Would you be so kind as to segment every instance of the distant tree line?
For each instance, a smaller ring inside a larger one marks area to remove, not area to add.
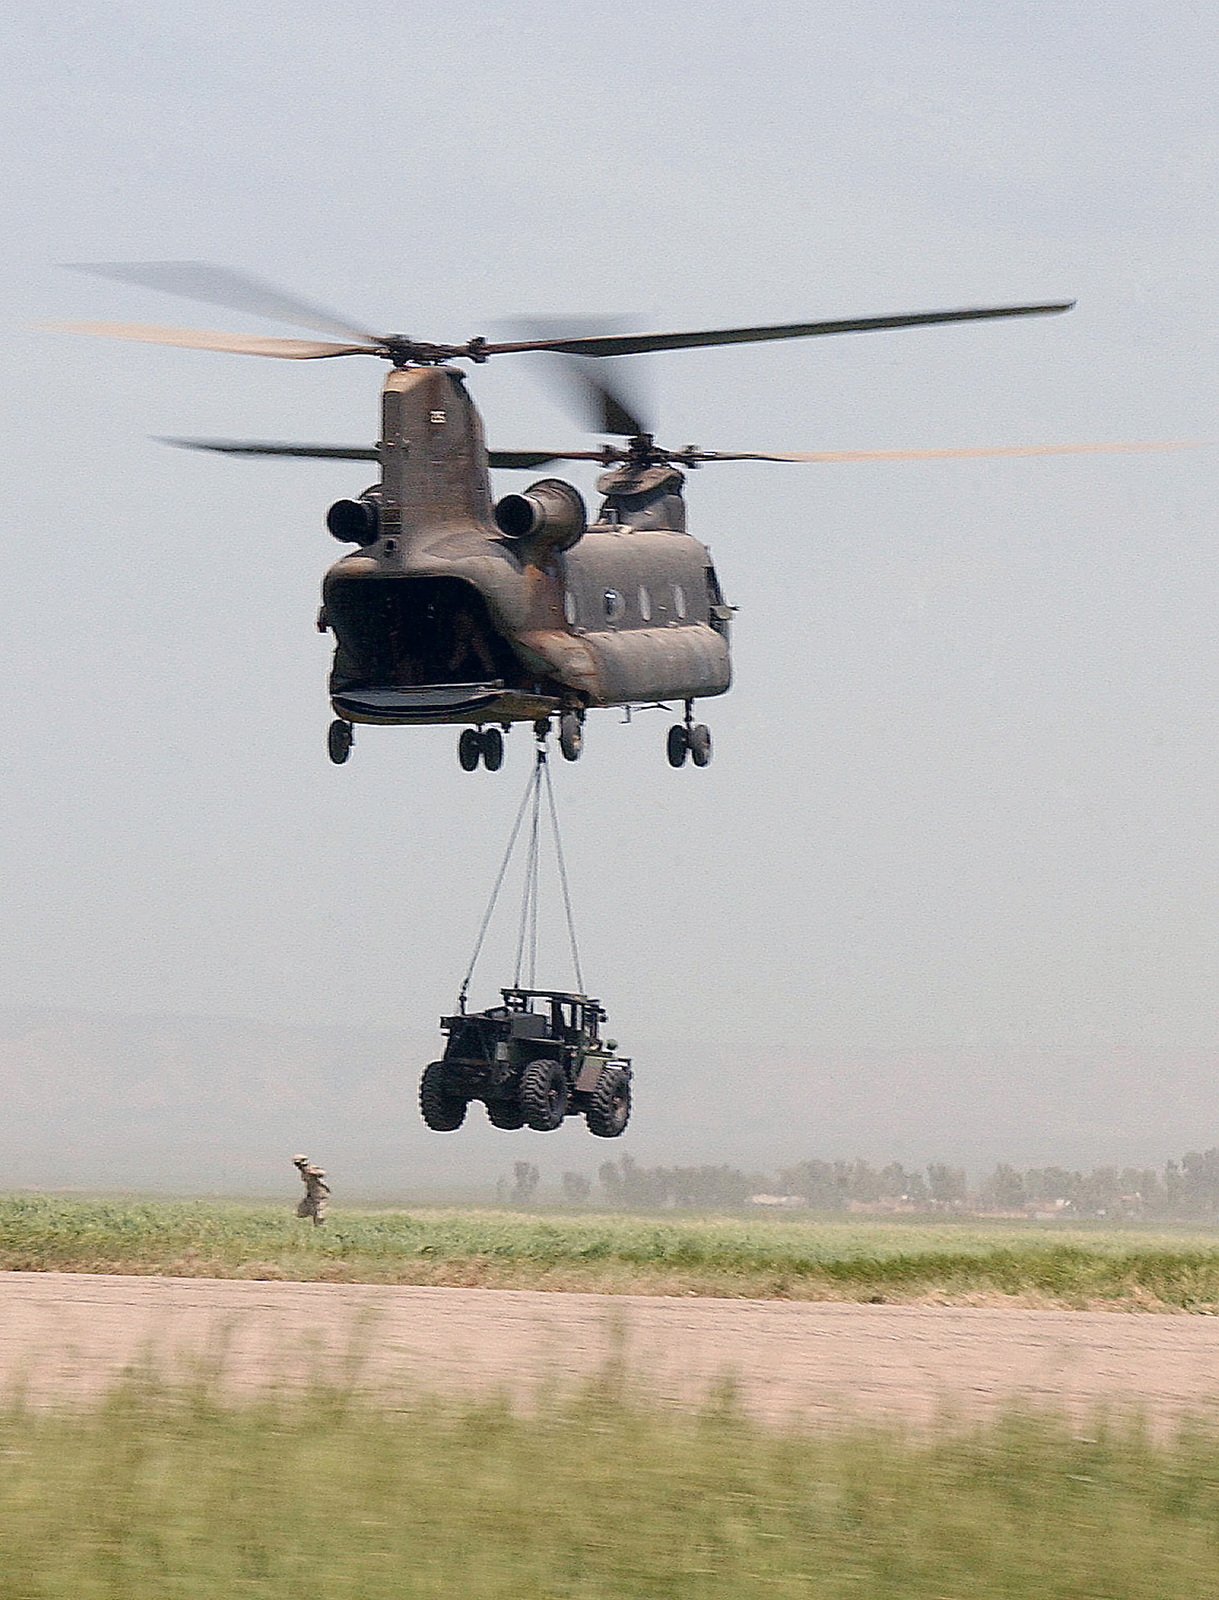
[[[966,1214],[993,1213],[1219,1221],[1219,1148],[1168,1161],[1162,1168],[1101,1166],[1086,1172],[1054,1166],[1020,1169],[1003,1162],[973,1185],[962,1167],[938,1163],[911,1170],[896,1162],[877,1167],[865,1161],[804,1160],[771,1176],[741,1171],[729,1165],[642,1166],[629,1155],[600,1165],[596,1189],[590,1177],[572,1171],[561,1174],[561,1194],[566,1205],[603,1204],[628,1209],[743,1207],[757,1197],[828,1212],[865,1209]],[[533,1163],[516,1162],[512,1184],[501,1179],[498,1197],[518,1205],[533,1201],[542,1179]]]
[[[1161,1168],[1099,1167],[1087,1172],[1051,1167],[1021,1170],[1000,1163],[980,1187],[977,1198],[982,1206],[994,1209],[1028,1210],[1061,1209],[1080,1215],[1219,1220],[1219,1148],[1187,1153],[1178,1161],[1169,1161]]]
[[[767,1179],[759,1175],[744,1173],[727,1165],[684,1167],[642,1167],[631,1156],[624,1156],[616,1162],[608,1161],[600,1166],[598,1174],[602,1193],[606,1199],[617,1205],[652,1209],[667,1206],[694,1208],[706,1206],[741,1206],[766,1186]]]

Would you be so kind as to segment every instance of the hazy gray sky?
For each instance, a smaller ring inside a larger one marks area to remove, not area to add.
[[[325,760],[327,642],[313,631],[319,579],[338,551],[322,526],[326,505],[368,480],[358,465],[236,462],[173,452],[151,435],[220,434],[374,441],[381,370],[372,361],[300,365],[58,338],[30,328],[40,318],[92,317],[287,331],[57,269],[63,261],[201,257],[258,273],[372,323],[460,339],[522,313],[625,313],[695,327],[1077,295],[1066,318],[667,355],[650,364],[667,441],[728,449],[834,449],[1209,436],[1214,433],[1219,11],[1191,3],[638,4],[119,4],[35,2],[0,22],[5,372],[7,691],[0,811],[0,998],[12,1004],[418,1027],[451,1002],[528,767],[529,738],[518,728],[499,776],[460,772],[451,731],[366,730],[345,769]],[[667,768],[662,714],[593,716],[582,763],[555,766],[590,979],[629,1043],[686,1035],[688,1072],[709,1035],[801,1052],[993,1050],[998,1075],[1023,1051],[1210,1048],[1217,1043],[1216,451],[1175,455],[831,467],[723,466],[691,477],[691,527],[711,543],[737,619],[737,688],[703,710],[718,744],[708,772]],[[470,380],[496,445],[585,443],[533,372],[503,359]]]

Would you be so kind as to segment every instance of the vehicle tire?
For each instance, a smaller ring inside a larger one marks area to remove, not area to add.
[[[589,1132],[601,1138],[617,1137],[623,1133],[629,1121],[631,1110],[631,1089],[629,1077],[620,1067],[606,1067],[592,1093],[585,1115]]]
[[[518,1130],[525,1125],[525,1113],[519,1106],[500,1101],[484,1103],[488,1119],[495,1128],[509,1130]]]
[[[433,1131],[455,1131],[461,1127],[466,1116],[467,1102],[461,1097],[445,1091],[443,1079],[444,1069],[442,1062],[436,1061],[428,1065],[423,1072],[420,1085],[419,1100],[422,1117],[427,1127]]]
[[[353,729],[351,724],[341,719],[337,719],[331,722],[328,731],[328,751],[331,762],[335,764],[343,764],[348,760],[353,742]]]
[[[483,731],[481,735],[482,756],[485,767],[490,771],[497,771],[502,767],[504,756],[504,740],[501,730],[493,727]]]
[[[710,762],[712,753],[712,740],[709,728],[703,724],[697,724],[690,731],[689,738],[690,752],[695,767],[705,768]]]
[[[556,1061],[536,1060],[526,1066],[521,1080],[520,1101],[526,1124],[535,1131],[552,1131],[561,1126],[566,1112],[568,1100],[568,1086],[561,1067]]]
[[[670,765],[675,768],[679,768],[684,765],[689,749],[689,740],[686,728],[680,724],[671,726],[667,736],[667,757]]]
[[[583,729],[578,713],[569,710],[563,714],[560,720],[560,750],[565,759],[573,762],[579,759],[583,745]]]
[[[464,771],[471,772],[477,768],[482,757],[483,745],[480,730],[471,727],[463,730],[459,738],[458,753],[460,765]]]

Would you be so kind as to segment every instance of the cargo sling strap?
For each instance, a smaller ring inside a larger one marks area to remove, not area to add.
[[[514,987],[520,987],[524,976],[528,988],[536,985],[542,842],[542,796],[544,791],[578,993],[584,993],[584,987],[569,887],[554,794],[545,745],[539,742],[535,761],[511,831],[458,996],[458,1010],[464,1015],[469,986],[524,824],[529,819],[525,847],[524,877],[516,946]]]

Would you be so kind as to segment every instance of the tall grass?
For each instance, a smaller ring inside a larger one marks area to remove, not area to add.
[[[698,1418],[652,1409],[613,1382],[523,1418],[499,1404],[404,1401],[397,1410],[372,1409],[337,1391],[225,1409],[207,1383],[184,1391],[133,1381],[91,1412],[57,1415],[10,1410],[0,1416],[0,1594],[7,1600],[416,1600],[611,1600],[620,1596],[699,1600],[822,1600],[924,1600],[986,1596],[1048,1600],[1195,1600],[1214,1592],[1219,1562],[1219,1436],[1198,1429],[1158,1444],[1135,1422],[1095,1426],[1087,1438],[1058,1420],[1018,1416],[920,1441],[894,1432],[777,1433],[746,1422],[728,1403]]]
[[[865,1223],[856,1221],[522,1214],[484,1210],[338,1211],[325,1230],[295,1220],[289,1206],[71,1199],[42,1196],[0,1197],[0,1268],[437,1284],[871,1300],[962,1299],[1008,1295],[1030,1303],[1208,1310],[1219,1308],[1219,1235],[1202,1232],[1172,1234],[1017,1225]]]

